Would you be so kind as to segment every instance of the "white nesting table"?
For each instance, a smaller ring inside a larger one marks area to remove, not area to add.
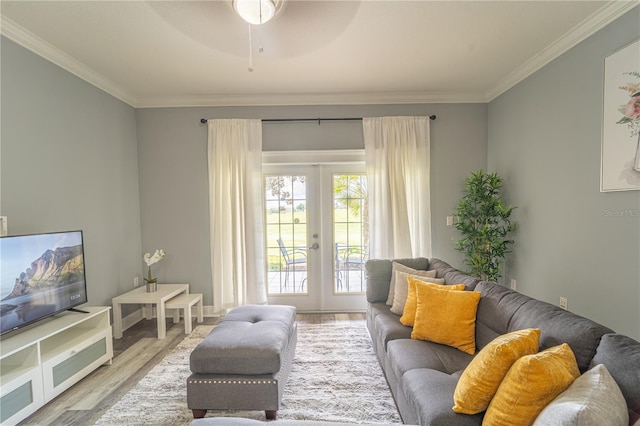
[[[142,304],[157,305],[157,317],[158,339],[164,339],[166,335],[165,310],[165,303],[170,299],[182,293],[189,294],[189,284],[157,284],[157,292],[147,293],[145,284],[131,291],[118,296],[112,299],[113,309],[113,317],[114,339],[122,338],[122,319],[121,304]],[[148,316],[147,319],[152,319]]]

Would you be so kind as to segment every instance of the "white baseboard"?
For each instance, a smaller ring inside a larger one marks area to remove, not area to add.
[[[122,319],[122,327],[123,331],[127,330],[129,328],[134,325],[138,322],[144,319],[143,310],[139,309],[128,315]]]
[[[122,319],[123,332],[145,318],[157,318],[157,311],[155,307],[147,306],[142,306],[141,308],[133,312]],[[220,316],[214,314],[213,306],[203,306],[203,313],[204,317],[211,317],[216,318]],[[166,309],[165,316],[167,318],[173,318],[173,309]],[[196,309],[195,305],[192,309],[192,319],[197,317]]]

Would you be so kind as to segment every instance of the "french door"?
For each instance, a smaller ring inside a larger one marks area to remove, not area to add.
[[[366,178],[363,163],[311,165],[263,165],[265,232],[265,271],[269,304],[293,304],[300,311],[358,311],[366,309],[364,264],[368,258],[368,239]]]

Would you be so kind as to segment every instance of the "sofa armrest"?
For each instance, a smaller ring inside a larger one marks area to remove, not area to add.
[[[366,291],[367,301],[370,303],[385,303],[387,299],[388,295],[392,268],[392,264],[391,260],[385,259],[370,259],[365,263],[366,279]]]

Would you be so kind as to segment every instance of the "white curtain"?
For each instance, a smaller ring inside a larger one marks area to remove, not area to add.
[[[363,118],[363,126],[368,189],[370,232],[370,258],[431,257],[430,169],[430,117],[378,117],[376,118]]]
[[[215,313],[220,313],[239,305],[267,303],[263,272],[264,262],[262,198],[262,128],[260,120],[225,119],[225,120],[208,120],[208,163],[209,179],[211,263],[213,282],[213,305]]]

